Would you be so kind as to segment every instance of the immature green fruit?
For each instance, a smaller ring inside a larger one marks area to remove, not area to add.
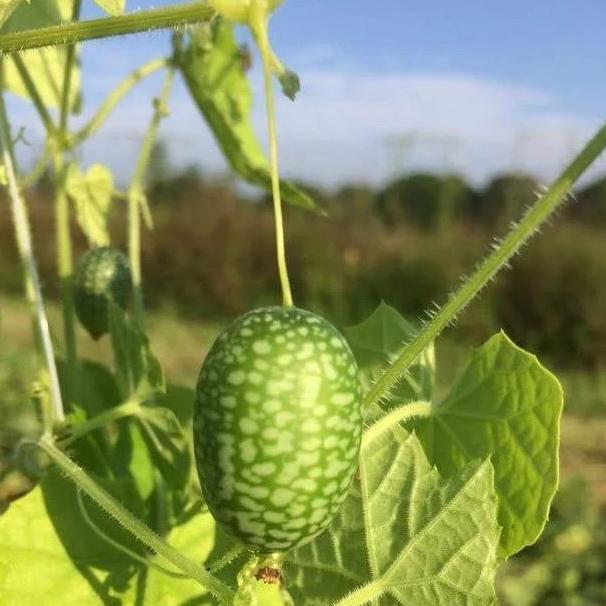
[[[267,553],[287,550],[307,542],[327,526],[346,497],[357,466],[362,426],[361,396],[356,362],[346,341],[336,329],[320,317],[297,308],[270,307],[252,311],[235,321],[214,343],[200,372],[194,417],[194,437],[196,461],[205,499],[214,517],[227,531],[258,551]]]
[[[132,279],[128,261],[124,254],[109,247],[100,247],[87,252],[81,259],[75,275],[74,288],[74,294],[76,313],[81,323],[94,339],[98,339],[109,331],[108,309],[108,305],[111,301],[123,309],[127,307],[132,290]]]

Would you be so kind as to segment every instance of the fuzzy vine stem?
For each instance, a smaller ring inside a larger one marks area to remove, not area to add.
[[[231,605],[235,594],[234,591],[195,562],[190,559],[173,547],[134,516],[101,487],[94,482],[78,465],[57,448],[48,436],[44,436],[37,443],[61,471],[70,480],[123,527],[130,532],[140,541],[149,548],[212,593],[226,605]]]
[[[137,11],[129,14],[19,31],[0,35],[0,54],[9,54],[31,49],[60,45],[74,44],[83,41],[149,31],[166,28],[177,28],[210,20],[215,14],[214,9],[206,2],[200,1],[154,9]]]
[[[363,399],[365,407],[379,402],[401,378],[406,371],[422,352],[457,316],[482,289],[510,260],[545,222],[566,198],[574,184],[606,147],[606,123],[594,136],[554,183],[528,210],[520,222],[513,226],[509,233],[480,264],[475,271],[451,296],[446,303],[423,327],[412,342],[407,346],[393,363],[387,368]]]
[[[359,588],[332,605],[335,606],[360,606],[376,599],[384,593],[383,585],[377,581],[373,581]]]
[[[150,61],[135,70],[122,80],[116,88],[107,96],[89,122],[73,135],[71,142],[71,146],[77,146],[93,135],[103,124],[111,112],[124,96],[134,88],[140,81],[159,70],[170,66],[170,59],[164,58],[158,58]]]
[[[361,450],[363,451],[370,446],[373,442],[392,428],[393,426],[412,418],[421,417],[428,417],[431,413],[431,403],[424,401],[417,401],[404,404],[381,416],[372,423],[364,432],[362,441]]]
[[[132,274],[133,290],[133,306],[135,323],[140,329],[144,330],[144,311],[142,291],[142,278],[140,252],[141,228],[141,219],[142,205],[145,201],[144,182],[161,120],[167,115],[167,104],[172,88],[174,76],[174,70],[171,66],[167,72],[159,98],[154,99],[154,112],[137,160],[128,193],[129,221],[129,260]]]
[[[268,17],[266,1],[261,0],[254,0],[250,11],[250,25],[259,46],[263,64],[264,84],[270,155],[272,190],[275,222],[277,260],[283,298],[283,306],[292,308],[293,300],[288,273],[285,248],[283,216],[279,174],[279,166],[274,92],[273,87],[273,53],[269,42],[268,31]]]
[[[17,243],[24,270],[26,295],[32,308],[34,319],[38,329],[41,346],[49,377],[50,394],[54,420],[59,423],[63,423],[65,418],[60,387],[48,322],[43,302],[39,277],[34,256],[28,217],[27,209],[18,185],[16,165],[4,99],[4,95],[0,94],[0,142],[2,149],[2,158],[6,174],[7,184],[16,234]]]

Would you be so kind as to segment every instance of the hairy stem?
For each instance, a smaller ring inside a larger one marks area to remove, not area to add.
[[[364,398],[364,406],[368,406],[381,400],[400,379],[406,371],[422,352],[457,316],[466,305],[475,298],[482,289],[509,261],[523,246],[526,242],[545,222],[566,198],[574,184],[606,147],[606,125],[604,125],[547,191],[527,212],[522,219],[482,262],[475,271],[451,296],[446,303],[421,330],[413,341],[406,347],[393,364],[388,367]]]
[[[164,540],[134,516],[94,481],[74,462],[56,447],[48,437],[43,437],[38,444],[43,449],[62,472],[66,476],[81,490],[91,498],[97,505],[103,509],[123,527],[130,532],[141,542],[167,561],[212,593],[226,605],[230,605],[234,597],[234,591],[208,572],[204,568],[181,553]]]
[[[335,603],[334,606],[359,606],[366,604],[379,597],[384,591],[383,587],[379,582],[373,581],[361,587],[342,599]]]
[[[273,55],[268,36],[268,17],[266,4],[264,1],[254,0],[250,15],[250,24],[260,49],[263,63],[264,84],[270,155],[272,191],[274,208],[277,260],[283,298],[283,306],[292,308],[293,302],[287,266],[284,236],[284,231],[282,205],[279,175],[279,168],[277,134],[275,114],[275,103],[273,85]]]
[[[0,35],[0,54],[20,52],[25,50],[57,45],[75,44],[82,41],[136,33],[171,27],[175,28],[210,20],[216,13],[207,2],[198,1],[193,3],[177,5],[154,9],[137,11],[129,14],[46,27],[29,30],[24,30]]]
[[[159,70],[164,68],[170,65],[171,60],[166,58],[161,58],[152,60],[135,70],[124,79],[120,83],[108,96],[88,123],[83,126],[73,137],[71,142],[73,146],[80,144],[94,134],[103,124],[111,112],[126,94],[132,90],[140,81]]]
[[[34,256],[26,205],[20,192],[17,180],[16,169],[9,124],[3,95],[0,93],[0,142],[2,149],[2,158],[6,174],[7,184],[19,252],[24,270],[26,296],[32,308],[35,323],[37,326],[42,350],[49,377],[49,383],[53,416],[56,422],[63,423],[65,419],[62,399],[49,327],[43,302],[39,278]]]
[[[207,568],[209,572],[214,573],[220,570],[229,564],[243,553],[246,549],[241,545],[235,545],[230,549],[222,556],[216,560],[211,563]]]
[[[138,157],[128,193],[129,219],[129,259],[133,281],[133,299],[134,319],[137,326],[142,330],[144,329],[144,311],[142,291],[142,278],[140,254],[141,207],[144,200],[144,182],[146,173],[155,143],[156,143],[158,130],[161,120],[166,116],[168,99],[171,93],[174,76],[174,71],[172,67],[167,72],[159,98],[154,100],[154,113]]]
[[[370,426],[364,431],[361,447],[362,451],[369,447],[375,440],[385,433],[395,425],[414,417],[425,417],[431,415],[431,403],[424,401],[418,401],[405,404],[387,413],[380,417]]]

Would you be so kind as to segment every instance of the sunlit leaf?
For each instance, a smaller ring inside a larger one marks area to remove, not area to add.
[[[503,332],[496,335],[474,353],[446,399],[434,408],[434,413],[427,419],[415,419],[409,425],[417,434],[431,463],[446,475],[455,474],[471,460],[490,456],[495,469],[495,483],[499,501],[499,522],[503,527],[500,553],[501,557],[508,557],[536,540],[547,522],[550,505],[558,485],[558,455],[563,398],[562,389],[556,377],[542,366],[534,356],[514,345]]]
[[[67,49],[63,46],[55,46],[19,54],[36,86],[43,103],[48,107],[61,107],[61,101]],[[35,0],[21,3],[0,30],[4,33],[55,25],[71,20],[74,0]],[[5,87],[12,92],[25,97],[30,97],[13,60],[9,58],[5,65]],[[75,110],[79,102],[80,94],[80,72],[76,64],[72,73],[70,96],[70,109]]]
[[[109,245],[110,240],[107,222],[110,211],[114,187],[112,174],[109,169],[100,164],[93,164],[86,173],[82,173],[75,163],[70,165],[66,182],[67,193],[74,202],[76,207],[76,215],[79,225],[89,241],[91,246],[104,246]]]
[[[0,520],[0,605],[39,606],[43,604],[69,606],[97,606],[101,604],[138,604],[142,606],[182,606],[186,604],[209,606],[217,603],[205,596],[203,588],[194,580],[168,576],[157,569],[144,566],[102,539],[86,522],[78,506],[75,488],[53,471],[36,490],[13,505]],[[215,546],[215,526],[210,514],[199,513],[169,533],[167,539],[172,545],[202,564]],[[87,514],[98,528],[133,551],[172,570],[169,564],[150,554],[86,497],[84,502]],[[126,504],[133,505],[123,493],[117,495]]]
[[[334,524],[315,541],[295,551],[288,568],[288,588],[298,606],[314,606],[337,602],[336,598],[372,583],[373,590],[367,601],[377,604],[399,604],[407,606],[488,606],[495,603],[494,580],[499,533],[496,517],[496,497],[493,484],[493,471],[490,461],[472,463],[451,479],[445,480],[429,465],[418,439],[398,426],[363,450],[360,461],[360,478]]]

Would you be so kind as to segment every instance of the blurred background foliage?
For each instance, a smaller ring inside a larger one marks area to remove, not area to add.
[[[377,191],[363,184],[352,184],[330,192],[307,186],[327,213],[326,217],[289,209],[287,228],[289,260],[298,304],[323,314],[341,325],[357,322],[370,313],[382,298],[410,317],[418,318],[436,302],[441,302],[508,227],[540,193],[540,185],[528,175],[499,175],[477,190],[455,175],[412,174],[396,178]],[[155,309],[168,308],[194,319],[225,320],[254,306],[278,302],[271,207],[268,200],[239,190],[231,181],[205,175],[195,169],[173,170],[164,145],[156,147],[148,190],[156,226],[143,237],[143,264],[147,304]],[[461,318],[455,334],[467,342],[477,343],[502,327],[517,343],[560,367],[598,367],[606,364],[606,257],[603,253],[606,230],[606,179],[579,190],[551,227],[544,230],[483,295]],[[49,191],[43,180],[28,192],[37,254],[47,296],[56,296],[53,214]],[[8,214],[0,214],[0,288],[9,293],[21,293],[21,276]],[[113,244],[125,247],[125,204],[115,201]],[[74,225],[74,234],[81,250],[86,244]]]
[[[439,389],[445,394],[468,350],[502,328],[520,345],[533,352],[562,379],[566,395],[566,411],[562,435],[562,485],[545,536],[505,566],[498,585],[503,606],[603,606],[606,602],[606,271],[606,182],[605,178],[581,188],[557,218],[467,310],[438,343]],[[529,175],[509,174],[497,176],[481,188],[474,188],[456,175],[410,174],[397,177],[378,190],[360,182],[330,192],[302,183],[327,213],[325,217],[287,208],[287,233],[290,269],[297,305],[315,310],[343,327],[366,318],[382,298],[411,318],[420,319],[433,304],[443,300],[540,193],[540,185]],[[142,258],[146,302],[151,311],[149,322],[150,338],[171,382],[193,386],[202,359],[220,325],[253,306],[279,303],[275,263],[273,221],[269,199],[242,189],[230,179],[205,174],[194,168],[174,170],[163,145],[156,147],[147,190],[154,218],[154,230],[144,232]],[[22,280],[9,215],[0,212],[0,450],[8,450],[15,437],[37,432],[32,417],[30,380],[35,364],[27,309],[21,300]],[[53,211],[50,186],[44,178],[27,192],[37,256],[53,327],[59,326],[58,291],[55,263]],[[28,488],[28,478],[5,473],[0,464],[0,509]],[[113,244],[126,248],[126,205],[117,199],[112,219]],[[80,331],[80,346],[87,357],[110,361],[108,343],[95,344]],[[79,254],[87,245],[76,225],[72,226]]]

